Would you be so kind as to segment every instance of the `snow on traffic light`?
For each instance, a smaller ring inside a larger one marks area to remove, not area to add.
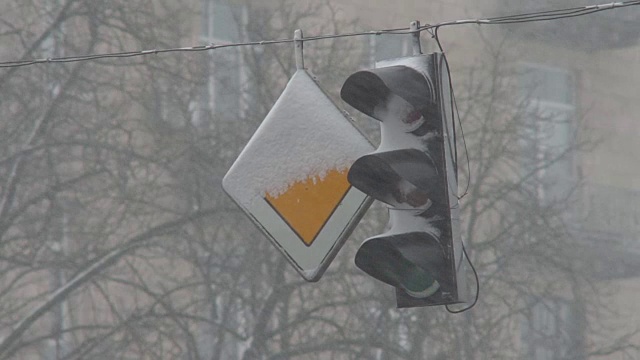
[[[433,53],[402,58],[379,63],[375,69],[359,71],[348,77],[341,90],[342,99],[357,110],[380,122],[381,142],[376,151],[358,158],[349,169],[348,180],[352,185],[375,199],[387,204],[389,208],[390,229],[382,234],[366,239],[358,250],[355,259],[356,266],[375,278],[395,287],[398,307],[410,307],[453,304],[465,301],[466,287],[462,270],[463,256],[457,190],[454,131],[448,71],[442,53]]]

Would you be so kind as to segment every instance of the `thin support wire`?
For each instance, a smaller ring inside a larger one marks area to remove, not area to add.
[[[287,39],[267,40],[235,43],[213,44],[184,47],[120,52],[60,57],[51,57],[36,59],[5,61],[0,63],[0,68],[6,68],[21,67],[39,64],[66,63],[111,58],[126,58],[176,52],[191,52],[208,51],[231,47],[252,46],[259,46],[288,43],[296,41],[316,41],[320,40],[360,36],[393,35],[412,34],[418,32],[427,31],[435,38],[436,29],[448,26],[471,24],[484,25],[493,25],[545,21],[581,16],[618,8],[640,5],[640,0],[618,2],[561,9],[511,15],[481,19],[467,19],[444,22],[436,24],[426,24],[415,29],[407,28],[397,28],[339,34],[330,34],[307,37],[300,40],[294,39]]]

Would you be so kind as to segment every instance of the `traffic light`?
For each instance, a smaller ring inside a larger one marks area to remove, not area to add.
[[[356,188],[389,206],[390,230],[380,235],[366,239],[358,250],[355,259],[356,266],[375,278],[396,287],[397,307],[409,307],[450,304],[464,302],[466,291],[462,269],[462,243],[460,235],[457,190],[457,177],[455,169],[455,150],[448,71],[442,54],[435,53],[398,59],[377,64],[377,68],[357,72],[348,77],[341,90],[341,98],[354,108],[380,122],[381,142],[377,150],[356,160],[349,170],[348,180]]]

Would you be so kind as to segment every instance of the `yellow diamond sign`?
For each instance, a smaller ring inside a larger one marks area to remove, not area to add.
[[[267,194],[266,199],[273,208],[293,230],[308,247],[312,244],[322,228],[343,199],[349,189],[350,185],[347,179],[347,170],[340,171],[333,169],[323,177],[315,176],[300,182],[296,182],[284,193],[278,196]]]
[[[301,69],[294,74],[282,94],[223,179],[223,188],[238,205],[306,280],[315,281],[319,279],[372,202],[366,195],[351,186],[347,180],[348,169],[357,158],[374,150],[373,146],[354,126],[350,118],[337,108],[306,70]]]

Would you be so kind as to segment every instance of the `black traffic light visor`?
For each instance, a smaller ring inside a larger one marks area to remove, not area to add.
[[[425,298],[431,296],[440,288],[451,289],[448,279],[446,262],[443,248],[434,236],[425,232],[410,232],[401,234],[383,235],[365,241],[356,254],[355,261],[356,266],[373,277],[392,286],[403,289],[409,295],[416,298]]]
[[[348,180],[353,186],[378,200],[393,206],[403,208],[422,208],[414,202],[409,197],[429,199],[436,203],[443,204],[447,203],[446,193],[440,191],[443,182],[437,171],[435,162],[428,154],[416,149],[401,149],[392,151],[369,154],[357,159],[350,168],[348,174]],[[406,184],[411,184],[415,191],[410,194],[403,193],[407,190]]]
[[[356,72],[347,78],[341,89],[341,98],[348,104],[367,115],[377,120],[382,120],[374,117],[374,110],[376,106],[387,101],[390,92],[402,98],[425,115],[429,110],[435,108],[434,90],[432,85],[424,75],[416,70],[406,66],[398,65]]]

